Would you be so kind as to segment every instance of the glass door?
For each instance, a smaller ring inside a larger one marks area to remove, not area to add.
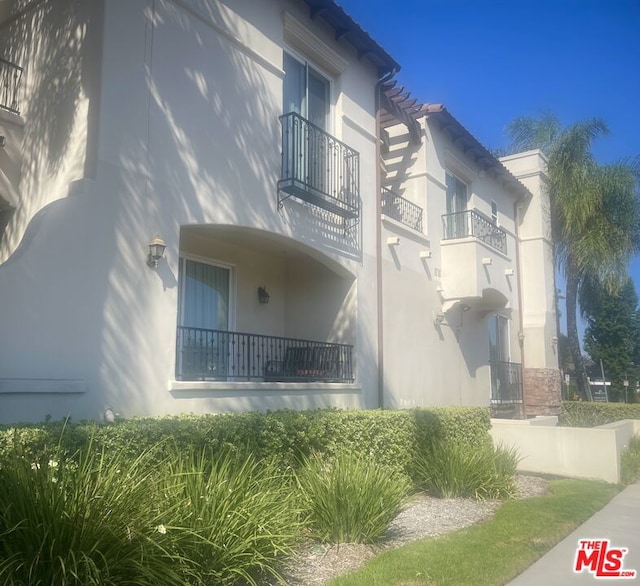
[[[288,130],[292,138],[288,138],[290,144],[284,145],[286,149],[299,148],[298,160],[290,161],[295,174],[295,178],[309,187],[325,193],[328,187],[327,164],[330,146],[326,132],[328,128],[330,107],[330,81],[307,63],[285,52],[283,64],[285,73],[283,93],[283,103],[284,114],[294,112],[304,119]]]
[[[230,269],[181,257],[179,268],[179,317],[177,359],[177,368],[183,380],[225,378],[228,372],[229,350],[230,282]]]
[[[470,229],[467,228],[467,214],[465,214],[467,207],[467,188],[466,184],[453,175],[446,173],[446,209],[447,213],[446,234],[446,238],[461,238],[470,235]]]
[[[510,386],[509,375],[510,370],[509,327],[509,320],[505,317],[498,314],[489,317],[488,323],[489,335],[489,355],[491,374],[491,397],[495,400],[504,400]]]

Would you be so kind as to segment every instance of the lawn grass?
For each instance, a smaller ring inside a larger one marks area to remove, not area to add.
[[[371,560],[357,572],[349,573],[330,582],[329,586],[416,586],[420,585],[437,586],[495,586],[506,583],[520,573],[564,537],[601,508],[620,490],[619,486],[594,481],[576,480],[552,480],[551,494],[541,497],[506,502],[491,520],[462,531],[438,538],[425,539],[382,554]]]

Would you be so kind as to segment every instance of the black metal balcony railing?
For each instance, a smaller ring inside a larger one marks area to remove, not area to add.
[[[499,361],[491,361],[490,365],[491,371],[491,405],[520,404],[523,402],[522,372],[522,366],[518,363]]]
[[[457,239],[472,236],[505,254],[507,253],[507,245],[506,232],[485,216],[474,210],[464,210],[464,211],[443,215],[444,233],[444,239]]]
[[[382,188],[382,213],[387,216],[419,232],[423,232],[423,210],[419,206],[386,188]]]
[[[23,71],[23,68],[16,65],[4,59],[0,58],[0,109],[4,109],[16,114],[20,114],[19,99],[19,94]]]
[[[352,355],[353,346],[349,345],[246,333],[178,326],[177,334],[176,379],[181,380],[247,380],[295,382],[353,382]]]
[[[285,197],[279,196],[279,204],[288,197],[293,196],[331,212],[347,220],[359,218],[359,153],[299,115],[292,112],[280,117],[282,128],[282,162],[281,175],[278,184],[279,193],[285,192]]]

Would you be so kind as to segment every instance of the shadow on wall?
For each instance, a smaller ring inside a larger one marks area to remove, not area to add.
[[[280,169],[281,62],[250,54],[215,29],[223,27],[242,39],[230,8],[213,2],[193,5],[190,13],[173,3],[155,4],[156,13],[148,16],[153,24],[152,55],[147,64],[150,101],[148,136],[120,154],[120,164],[124,171],[125,189],[112,191],[116,199],[113,239],[120,265],[108,278],[103,320],[102,347],[102,378],[109,377],[108,388],[114,404],[129,404],[133,413],[153,412],[161,408],[152,394],[136,387],[136,380],[147,380],[161,393],[173,376],[177,314],[177,277],[180,225],[209,224],[247,226],[292,236],[347,257],[359,254],[350,236],[340,242],[334,219],[303,206],[308,221],[286,221],[278,210],[276,185]],[[132,237],[159,232],[167,243],[165,275],[162,281],[153,273],[141,274],[140,249],[145,242],[132,243]],[[281,47],[276,32],[282,30],[279,11],[256,9],[269,14],[245,15],[249,19],[273,19],[273,47]],[[177,409],[170,402],[163,407]]]
[[[211,2],[197,4],[198,17],[171,3],[154,3],[159,13],[147,15],[154,24],[152,51],[138,69],[148,72],[149,111],[143,113],[148,123],[148,136],[136,135],[119,154],[119,163],[88,186],[91,197],[79,187],[77,197],[69,198],[71,181],[81,178],[90,159],[92,108],[96,108],[89,79],[99,75],[80,48],[87,42],[92,23],[91,5],[102,7],[102,1],[60,0],[30,3],[25,0],[14,4],[16,8],[34,7],[0,29],[0,42],[11,60],[28,64],[29,100],[24,103],[25,128],[24,149],[31,157],[23,166],[21,189],[25,201],[10,224],[1,249],[10,255],[37,211],[43,209],[41,226],[24,243],[25,261],[0,266],[0,279],[10,283],[16,309],[27,316],[13,319],[5,335],[16,342],[2,362],[13,372],[4,376],[54,376],[87,379],[91,395],[80,399],[82,416],[95,416],[107,404],[126,416],[177,409],[166,389],[174,374],[177,303],[177,275],[180,225],[210,223],[244,225],[282,233],[288,232],[277,208],[276,184],[280,165],[281,64],[251,55],[214,31],[207,21],[226,27],[239,37],[228,7]],[[157,271],[146,266],[147,242],[159,232],[169,246]],[[364,336],[355,343],[363,364],[375,364],[375,353]],[[279,12],[260,5],[252,18],[274,18],[273,35],[282,30]],[[11,361],[19,356],[22,348],[29,360]],[[273,38],[273,46],[280,46],[281,39]]]
[[[0,56],[25,68],[22,84],[21,114],[25,120],[23,150],[28,156],[23,160],[20,184],[20,202],[7,226],[0,245],[0,261],[8,258],[19,245],[29,223],[36,213],[48,204],[67,195],[70,182],[83,176],[87,143],[87,119],[92,88],[88,80],[94,73],[90,73],[87,61],[92,55],[86,48],[91,12],[99,4],[75,0],[35,1],[19,0],[11,2],[2,14],[7,17],[0,25]]]

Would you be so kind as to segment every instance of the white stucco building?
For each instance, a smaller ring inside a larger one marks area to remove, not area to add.
[[[326,406],[362,408],[501,403],[509,414],[522,414],[521,372],[528,415],[553,410],[559,402],[553,297],[553,267],[541,178],[545,162],[539,153],[524,153],[499,163],[442,107],[410,105],[387,81],[400,66],[335,3],[323,0],[92,0],[43,0],[26,3],[7,1],[0,6],[0,290],[3,310],[0,332],[0,421],[39,420],[50,417],[100,418],[108,407],[124,416]],[[159,237],[166,246],[163,257],[148,264],[149,244]]]

